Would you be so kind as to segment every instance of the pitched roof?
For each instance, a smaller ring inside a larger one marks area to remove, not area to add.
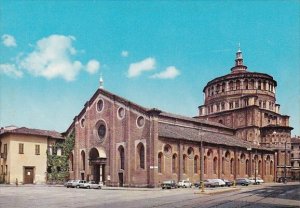
[[[178,119],[186,121],[194,122],[194,123],[210,125],[212,126],[219,127],[227,129],[233,130],[233,129],[229,127],[219,123],[205,120],[196,118],[188,117],[184,116],[171,113],[163,112],[162,112],[158,115],[163,116],[164,116]]]
[[[201,133],[199,133],[199,130],[194,128],[190,128],[181,126],[169,124],[159,122],[158,133],[159,136],[161,137],[185,140],[199,142],[202,140],[203,142],[208,143],[219,145],[232,146],[244,148],[248,148],[265,150],[272,151],[272,149],[262,147],[253,145],[253,144],[247,141],[242,140],[230,135],[223,134],[201,130]]]
[[[74,125],[76,118],[77,117],[81,117],[85,112],[87,107],[95,101],[99,95],[100,94],[101,94],[119,102],[131,107],[135,108],[135,109],[146,113],[149,109],[149,108],[144,107],[128,100],[122,97],[112,93],[106,90],[98,88],[89,100],[87,101],[82,109],[78,115],[76,116],[75,117],[73,121],[68,128],[65,133],[69,132],[74,126]]]
[[[6,128],[1,129],[0,136],[6,134],[10,133],[19,134],[31,135],[44,136],[59,139],[64,139],[60,132],[46,130],[34,129],[23,127],[19,127],[21,128],[8,129],[4,129]]]

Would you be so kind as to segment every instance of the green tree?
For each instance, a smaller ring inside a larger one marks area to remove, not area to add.
[[[64,142],[62,143],[56,143],[53,148],[53,154],[49,154],[48,150],[47,153],[48,162],[47,166],[48,166],[47,170],[48,182],[57,183],[62,183],[69,178],[69,157],[74,147],[75,142],[75,138],[74,134],[71,135],[67,137],[66,137]],[[56,151],[61,148],[62,154],[60,155],[56,155]]]

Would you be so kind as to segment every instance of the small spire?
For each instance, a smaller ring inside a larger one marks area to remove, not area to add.
[[[238,43],[238,51],[236,53],[235,66],[231,68],[232,73],[234,73],[243,72],[247,70],[247,66],[244,65],[243,61],[242,52],[240,48],[240,43]]]
[[[240,47],[240,41],[238,44],[238,51],[236,52],[241,52]]]
[[[104,83],[102,75],[102,73],[100,74],[99,85],[99,89],[104,89],[103,83]]]

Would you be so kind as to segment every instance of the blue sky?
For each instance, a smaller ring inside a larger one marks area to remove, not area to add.
[[[61,131],[65,131],[72,121],[98,87],[99,75],[103,74],[105,89],[146,107],[154,107],[170,112],[190,116],[198,115],[197,107],[203,103],[203,89],[207,82],[216,77],[228,74],[233,65],[238,43],[240,42],[247,70],[271,74],[278,83],[277,92],[277,103],[281,104],[281,113],[291,116],[290,125],[294,127],[293,134],[300,135],[300,5],[299,1],[136,1],[8,1],[0,0],[0,34],[1,38],[0,53],[0,126],[13,125]]]

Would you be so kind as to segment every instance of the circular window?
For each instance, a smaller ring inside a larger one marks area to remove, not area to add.
[[[122,107],[121,106],[118,110],[118,117],[121,119],[125,117],[125,109]]]
[[[99,99],[97,103],[97,111],[100,112],[103,110],[104,105],[104,101],[101,99]]]
[[[104,124],[100,124],[98,128],[98,135],[101,140],[105,137],[106,133],[106,128]]]
[[[139,116],[137,119],[137,123],[138,127],[143,127],[145,123],[145,120],[143,116]]]
[[[82,128],[85,126],[85,118],[82,118],[80,123]]]
[[[194,152],[193,148],[191,147],[189,147],[187,151],[189,157],[193,156]]]
[[[164,151],[165,155],[169,156],[171,154],[172,150],[171,146],[168,144],[167,143],[164,147]]]

